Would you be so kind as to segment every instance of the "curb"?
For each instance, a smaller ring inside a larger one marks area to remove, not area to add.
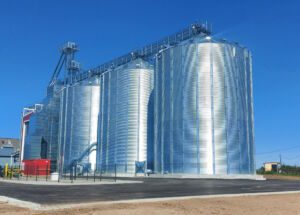
[[[299,194],[300,191],[283,191],[279,192],[272,192],[250,193],[228,194],[205,195],[195,196],[172,197],[155,198],[137,199],[126,200],[110,201],[105,202],[103,201],[99,202],[85,203],[77,203],[57,205],[43,205],[36,203],[21,200],[4,196],[0,196],[0,202],[4,202],[10,205],[26,208],[34,210],[41,211],[55,210],[72,208],[85,207],[89,207],[99,205],[107,205],[125,203],[145,203],[149,202],[170,201],[183,200],[196,199],[200,199],[223,198],[237,197],[258,196],[275,195],[292,194]]]

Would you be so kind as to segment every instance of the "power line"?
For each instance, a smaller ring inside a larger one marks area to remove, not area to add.
[[[296,159],[300,157],[300,154],[297,155],[297,156],[290,158],[284,158],[287,160],[292,160]]]
[[[256,153],[256,155],[260,155],[269,154],[276,153],[284,151],[288,151],[296,148],[300,148],[300,145],[296,145],[298,146],[288,147],[290,148],[284,148],[271,151],[267,151],[258,153]]]

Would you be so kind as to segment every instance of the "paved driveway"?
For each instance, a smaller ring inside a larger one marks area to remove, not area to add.
[[[253,193],[262,192],[296,191],[300,191],[300,181],[269,180],[265,181],[241,180],[224,180],[202,179],[155,179],[145,179],[143,183],[126,184],[92,185],[76,185],[70,186],[58,185],[60,186],[52,185],[48,186],[40,185],[13,184],[13,183],[0,182],[0,196],[6,196],[16,198],[21,200],[50,205],[53,204],[80,203],[101,201],[124,200],[150,198],[171,197],[200,195],[223,194]]]

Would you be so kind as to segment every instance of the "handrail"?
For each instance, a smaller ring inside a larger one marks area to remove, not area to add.
[[[195,23],[186,28],[181,31],[166,37],[163,39],[153,43],[145,46],[138,50],[133,51],[120,57],[116,58],[97,67],[86,71],[81,72],[71,77],[66,77],[65,83],[72,84],[88,79],[95,76],[98,76],[109,70],[128,63],[138,58],[145,58],[156,55],[161,50],[167,47],[174,45],[192,38],[198,35],[206,36],[211,34],[211,32],[206,25],[199,23]]]

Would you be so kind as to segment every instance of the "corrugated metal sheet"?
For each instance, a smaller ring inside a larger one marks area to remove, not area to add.
[[[113,171],[117,163],[117,172],[134,173],[135,169],[135,161],[147,161],[148,121],[148,108],[150,95],[153,87],[152,79],[153,73],[153,67],[142,59],[138,59],[130,63],[105,73],[101,75],[101,89],[100,104],[99,125],[98,168],[102,171]]]
[[[62,87],[62,85],[60,84],[56,84],[51,87],[51,89],[48,89],[47,102],[46,108],[47,116],[47,121],[46,119],[47,127],[47,135],[46,140],[48,143],[48,147],[47,158],[52,160],[55,163],[58,157],[58,138],[59,128],[60,98],[60,93],[59,93]]]
[[[166,49],[159,54],[156,60],[154,103],[154,153],[155,171],[160,172],[202,174],[215,174],[254,173],[253,144],[253,108],[252,104],[251,55],[246,49],[232,43],[213,41],[209,41],[197,37],[194,41],[185,43]]]
[[[27,132],[25,139],[24,152],[24,160],[37,159],[41,159],[42,150],[45,150],[46,154],[46,157],[52,160],[57,160],[58,138],[59,116],[60,99],[60,95],[53,92],[59,91],[61,85],[57,84],[48,89],[49,92],[46,98],[41,102],[42,106],[42,110],[37,110],[32,114],[30,116],[29,124]],[[44,149],[42,149],[42,144],[46,144]]]
[[[70,172],[70,164],[76,159],[80,158],[84,152],[84,151],[88,149],[90,145],[97,142],[97,132],[99,108],[99,102],[100,90],[99,81],[97,78],[94,80],[88,80],[76,85],[66,87],[61,91],[60,124],[59,142],[60,144],[60,164],[63,167],[62,172]],[[96,153],[95,151],[83,157],[79,164],[83,165],[86,168],[94,170],[96,166]]]
[[[42,138],[46,136],[47,134],[47,125],[46,120],[47,116],[46,112],[42,110],[42,111],[34,113],[31,117],[30,120],[25,140],[24,149],[24,160],[35,159],[40,159],[41,157],[41,146]]]
[[[14,150],[14,148],[12,147],[0,147],[0,156],[3,157],[9,157],[13,154]]]

